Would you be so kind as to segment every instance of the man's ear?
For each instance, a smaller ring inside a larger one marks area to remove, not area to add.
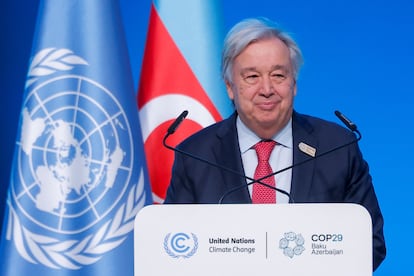
[[[297,92],[297,83],[295,79],[293,86],[293,96],[296,96]]]
[[[234,94],[233,87],[232,83],[227,80],[226,79],[225,83],[228,96],[231,100],[234,100]]]

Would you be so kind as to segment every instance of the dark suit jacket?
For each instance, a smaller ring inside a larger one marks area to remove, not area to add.
[[[375,270],[385,257],[386,252],[383,231],[383,219],[374,190],[369,172],[368,165],[363,158],[357,143],[348,146],[311,161],[292,168],[291,202],[300,203],[357,203],[363,205],[370,213],[373,223],[373,266]],[[182,154],[176,152],[173,168],[171,182],[166,196],[165,203],[196,203],[205,204],[218,203],[222,196],[233,188],[250,182],[241,176],[202,162]],[[193,135],[178,146],[179,149],[219,165],[244,174],[243,166],[237,137],[236,124],[237,113],[227,119],[208,127]],[[293,144],[293,165],[311,157],[298,149],[298,145],[301,141],[315,148],[317,155],[349,142],[355,139],[355,134],[336,124],[294,112],[292,120]],[[247,186],[244,186],[227,195],[224,199],[223,203],[252,203]]]

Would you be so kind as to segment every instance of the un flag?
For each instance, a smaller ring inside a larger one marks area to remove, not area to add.
[[[133,249],[132,234],[134,218],[139,209],[152,202],[148,179],[131,71],[120,18],[118,2],[110,0],[96,0],[48,1],[41,1],[31,59],[29,67],[16,144],[0,252],[2,262],[1,275],[133,275]]]

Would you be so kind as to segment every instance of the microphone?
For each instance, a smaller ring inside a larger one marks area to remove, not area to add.
[[[339,111],[337,109],[334,113],[352,132],[356,132],[360,135],[359,131],[357,130],[357,126],[344,115]]]
[[[167,136],[168,136],[174,133],[178,127],[186,117],[188,115],[188,111],[186,110],[184,110],[176,119],[169,127],[167,131]]]
[[[187,152],[181,150],[177,148],[169,146],[166,141],[169,136],[174,133],[180,124],[185,118],[188,114],[188,111],[183,111],[177,118],[169,128],[163,140],[163,145],[167,148],[173,151],[178,152],[189,157],[210,165],[217,168],[221,169],[239,176],[251,181],[246,184],[243,184],[235,187],[225,192],[221,197],[218,202],[218,204],[222,204],[223,200],[229,195],[234,192],[238,190],[249,186],[255,183],[262,185],[281,193],[287,196],[292,203],[294,203],[293,199],[289,193],[281,189],[274,187],[262,182],[265,179],[306,163],[346,147],[357,142],[362,139],[361,133],[357,130],[357,126],[340,112],[335,110],[335,115],[353,132],[358,134],[356,139],[327,151],[310,158],[304,160],[282,169],[265,176],[258,179],[251,178],[240,172],[223,166]]]

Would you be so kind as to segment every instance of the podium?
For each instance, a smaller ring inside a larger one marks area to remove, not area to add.
[[[267,205],[245,204],[203,205],[151,205],[143,208],[136,216],[134,234],[134,276],[167,275],[199,275],[235,275],[242,276],[246,275],[332,276],[365,276],[372,275],[372,223],[369,213],[362,206],[355,204],[310,204],[281,204]]]

